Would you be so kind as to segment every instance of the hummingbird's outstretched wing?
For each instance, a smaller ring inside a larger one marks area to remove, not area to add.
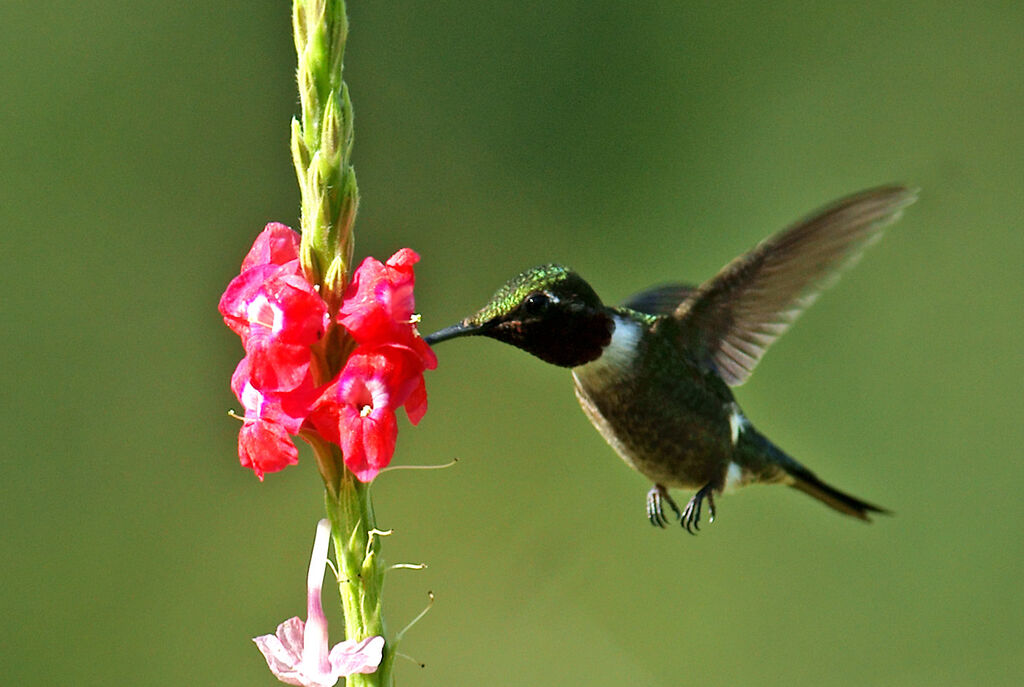
[[[843,199],[763,241],[751,251],[731,262],[677,307],[674,314],[692,336],[697,336],[720,375],[731,387],[744,383],[770,344],[776,340],[835,278],[839,269],[851,265],[867,245],[879,238],[884,227],[898,219],[902,209],[916,200],[916,192],[900,186],[874,188]]]
[[[633,295],[622,304],[622,306],[639,312],[654,315],[672,315],[680,304],[696,291],[696,287],[692,285],[673,283],[654,287]]]

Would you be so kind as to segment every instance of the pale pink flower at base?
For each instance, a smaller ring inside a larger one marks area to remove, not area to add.
[[[340,678],[356,673],[371,673],[376,671],[382,658],[384,639],[379,636],[370,637],[358,642],[347,640],[336,645],[329,651],[326,670],[310,670],[302,664],[304,624],[300,618],[294,617],[280,624],[276,634],[257,637],[253,640],[264,655],[270,669],[281,682],[292,685],[303,685],[307,687],[333,687]]]
[[[264,656],[271,671],[283,683],[308,687],[333,687],[340,678],[356,673],[374,673],[382,661],[385,639],[380,636],[372,636],[359,641],[347,640],[337,644],[328,650],[327,622],[321,604],[322,581],[326,567],[330,528],[328,521],[324,518],[318,524],[307,581],[307,622],[297,617],[290,618],[279,625],[275,634],[259,636],[253,639]]]

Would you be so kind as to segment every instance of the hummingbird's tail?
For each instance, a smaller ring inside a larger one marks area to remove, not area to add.
[[[783,479],[784,483],[817,499],[839,512],[870,522],[869,513],[889,514],[887,510],[854,497],[831,486],[819,479],[816,475],[776,446],[753,428],[749,428],[744,434],[746,439],[757,445],[761,453],[784,471],[788,478]]]
[[[832,508],[838,511],[865,521],[870,521],[869,513],[889,514],[889,511],[859,499],[837,489],[823,482],[812,473],[804,469],[801,474],[789,473],[793,480],[790,486],[816,498]]]

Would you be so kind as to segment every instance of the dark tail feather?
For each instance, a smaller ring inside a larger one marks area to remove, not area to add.
[[[752,428],[747,428],[742,435],[741,445],[753,447],[761,460],[768,458],[771,463],[780,467],[791,479],[786,481],[789,485],[819,500],[837,511],[865,521],[870,522],[869,513],[890,514],[890,511],[863,501],[826,484],[810,471],[776,446],[768,439]]]
[[[889,514],[890,512],[884,509],[856,498],[834,488],[823,482],[807,470],[802,470],[797,473],[789,472],[794,481],[790,486],[816,498],[837,511],[870,522],[869,513]]]

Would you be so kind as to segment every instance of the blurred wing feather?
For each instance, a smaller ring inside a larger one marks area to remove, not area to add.
[[[869,190],[841,200],[765,240],[747,254],[733,261],[679,305],[674,314],[690,333],[699,337],[714,366],[729,385],[736,386],[745,382],[767,349],[816,298],[819,293],[837,279],[840,270],[855,263],[865,248],[879,238],[884,227],[898,219],[902,210],[916,199],[916,193],[898,185]]]
[[[622,306],[640,312],[655,315],[672,315],[683,302],[696,291],[696,287],[688,284],[673,283],[654,287],[639,293],[635,294],[625,301]]]

